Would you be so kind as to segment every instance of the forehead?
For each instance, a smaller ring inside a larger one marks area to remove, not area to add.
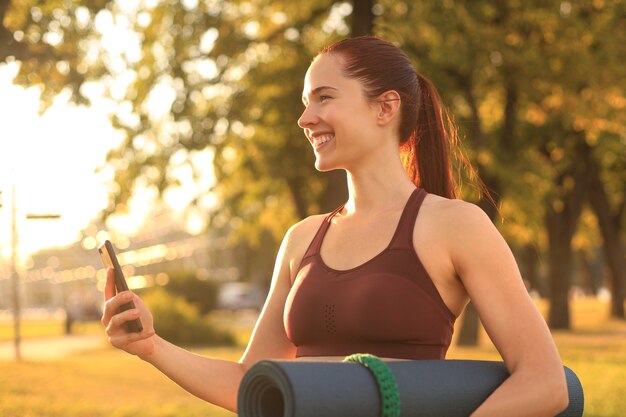
[[[329,54],[325,54],[317,57],[312,63],[307,71],[304,81],[303,96],[306,97],[313,90],[321,86],[329,86],[337,88],[350,80],[343,76],[342,71],[341,59],[335,55]]]

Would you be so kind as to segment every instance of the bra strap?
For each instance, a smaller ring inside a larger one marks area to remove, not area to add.
[[[400,220],[398,224],[395,236],[389,246],[391,248],[413,248],[413,235],[416,219],[424,199],[428,193],[423,188],[417,188],[410,197],[401,216]]]
[[[343,209],[344,205],[341,205],[332,212],[327,215],[324,219],[309,246],[303,257],[303,259],[316,254],[319,252],[324,237],[330,225],[332,219],[337,213]]]

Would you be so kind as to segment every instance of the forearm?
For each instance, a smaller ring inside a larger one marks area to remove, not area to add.
[[[244,374],[244,367],[238,362],[200,356],[178,347],[157,336],[155,351],[148,356],[141,358],[157,368],[173,381],[192,394],[206,401],[229,410],[236,412],[238,387]]]
[[[519,371],[514,373],[490,395],[480,407],[470,417],[482,417],[501,416],[514,417],[518,416],[553,417],[567,407],[567,386],[564,381],[565,375],[562,382],[557,378],[546,378],[536,373]]]

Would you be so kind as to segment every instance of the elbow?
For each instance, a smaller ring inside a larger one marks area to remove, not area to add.
[[[534,411],[528,415],[555,416],[566,410],[569,405],[569,394],[566,376],[563,366],[559,364],[559,366],[550,366],[547,370],[545,365],[541,371],[536,367],[533,371],[521,372],[524,376],[520,375],[529,389],[529,393],[533,393],[524,400]]]
[[[557,415],[565,410],[569,405],[569,392],[565,372],[563,371],[554,377],[546,388],[546,393],[551,400],[551,403],[553,414],[550,415]]]

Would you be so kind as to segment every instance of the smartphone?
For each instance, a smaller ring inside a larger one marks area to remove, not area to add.
[[[121,267],[115,253],[113,245],[109,240],[105,240],[98,248],[100,255],[105,266],[114,270],[115,284],[116,292],[118,293],[129,289],[127,284]],[[123,323],[127,332],[141,332],[143,329],[142,323],[138,317],[137,319]],[[134,303],[131,299],[131,301],[121,306],[119,310],[124,311],[136,308]]]

